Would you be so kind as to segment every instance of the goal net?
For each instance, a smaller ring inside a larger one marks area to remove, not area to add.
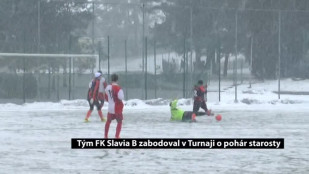
[[[0,103],[6,102],[22,103],[36,101],[58,101],[62,99],[84,99],[87,91],[87,87],[93,75],[93,73],[99,69],[99,55],[95,54],[39,54],[17,53],[0,53]]]

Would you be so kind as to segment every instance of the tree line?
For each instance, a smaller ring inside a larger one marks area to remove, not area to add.
[[[192,51],[196,54],[196,65],[200,65],[202,55],[207,57],[206,67],[208,68],[212,65],[212,70],[217,73],[218,63],[222,58],[224,61],[224,76],[227,72],[227,63],[230,57],[236,54],[236,43],[237,45],[237,54],[243,54],[249,64],[251,60],[251,42],[252,44],[252,74],[261,79],[269,78],[273,79],[277,77],[278,73],[279,46],[280,46],[281,70],[281,76],[286,77],[309,77],[309,58],[308,56],[309,40],[308,36],[309,32],[309,14],[309,2],[304,0],[300,1],[286,0],[163,0],[157,0],[156,5],[149,8],[150,13],[162,10],[165,15],[164,22],[155,26],[152,30],[154,37],[159,40],[163,47],[169,47],[181,54],[184,50],[184,44],[187,49],[185,52]],[[149,0],[148,3],[153,3],[153,0]]]
[[[290,0],[138,0],[124,1],[118,0],[110,1],[106,0],[98,1],[26,0],[1,0],[0,5],[0,52],[29,53],[98,53],[98,49],[102,49],[103,54],[107,54],[106,47],[98,48],[98,41],[106,45],[108,35],[113,41],[112,51],[115,56],[121,56],[118,49],[123,49],[124,40],[129,40],[128,49],[128,54],[137,56],[141,55],[143,34],[143,23],[145,27],[145,36],[149,37],[151,42],[155,40],[159,50],[170,50],[181,55],[185,53],[194,52],[195,65],[201,65],[203,56],[207,58],[205,68],[212,66],[212,71],[216,74],[220,59],[224,61],[226,75],[227,63],[231,56],[235,56],[237,43],[237,54],[243,54],[249,63],[251,59],[251,42],[252,44],[252,74],[259,78],[277,78],[278,69],[279,45],[281,58],[281,75],[286,78],[295,76],[308,77],[308,70],[309,26],[308,20],[309,2],[305,0],[294,1]],[[43,69],[53,72],[59,72],[59,68],[66,71],[68,64],[66,60],[48,59],[27,59],[27,70]],[[22,62],[15,59],[2,59],[0,61],[0,67],[9,67],[13,72],[22,68]],[[79,60],[76,64],[80,71],[91,68],[94,62]],[[146,17],[143,21],[143,11]]]

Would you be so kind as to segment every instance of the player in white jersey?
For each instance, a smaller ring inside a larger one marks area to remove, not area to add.
[[[123,114],[122,115],[123,110],[123,106],[124,106],[122,101],[124,98],[124,93],[120,86],[117,83],[118,79],[118,75],[114,74],[112,74],[111,77],[112,82],[108,85],[107,86],[105,90],[105,95],[106,99],[108,102],[108,111],[107,120],[105,126],[105,132],[104,137],[107,138],[108,138],[108,133],[111,121],[114,119],[118,120],[117,121],[117,124],[115,138],[120,138],[120,134],[122,126]]]

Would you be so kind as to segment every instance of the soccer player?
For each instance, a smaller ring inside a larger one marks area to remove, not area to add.
[[[105,79],[102,77],[102,73],[99,71],[95,73],[95,77],[94,78],[89,84],[89,86],[87,98],[90,108],[86,115],[85,122],[86,122],[90,121],[88,120],[95,106],[97,107],[98,113],[102,122],[106,121],[105,120],[103,114],[101,110],[103,106],[104,102],[104,82],[106,87],[106,84]],[[103,88],[103,93],[102,90],[102,89],[99,88]]]
[[[204,109],[208,116],[212,115],[211,114],[211,110],[208,110],[207,107],[205,98],[204,94],[205,95],[207,91],[207,83],[204,87],[203,85],[203,81],[201,80],[199,80],[197,85],[194,88],[194,101],[193,108],[192,121],[195,121],[196,117],[197,114],[200,108]]]
[[[106,89],[105,90],[105,95],[106,99],[108,102],[108,111],[107,120],[105,126],[105,132],[104,137],[107,138],[108,138],[108,133],[111,121],[115,119],[117,120],[117,124],[115,138],[120,138],[120,134],[122,126],[123,114],[122,115],[123,110],[123,106],[124,106],[122,101],[124,98],[124,93],[120,86],[117,83],[118,79],[118,75],[116,74],[112,74],[111,77],[111,84],[107,85]]]
[[[105,97],[105,90],[107,86],[107,84],[105,78],[103,76],[102,71],[99,70],[98,72],[101,73],[101,77],[99,87],[99,91],[98,98],[101,103],[102,103],[102,107],[100,108],[102,108],[104,103]],[[106,121],[105,118],[104,121]]]
[[[181,109],[177,108],[177,104],[178,100],[173,100],[171,103],[170,101],[171,118],[170,120],[173,121],[195,121],[197,120],[192,120],[192,116],[193,112],[189,111],[185,111]],[[197,112],[196,115],[199,116],[203,116],[207,114],[204,112]]]

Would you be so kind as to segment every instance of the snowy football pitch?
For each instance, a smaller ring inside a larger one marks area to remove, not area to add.
[[[199,150],[185,149],[132,149],[111,149],[107,150],[97,149],[71,149],[71,138],[103,138],[105,123],[100,122],[96,111],[91,115],[89,124],[83,122],[86,110],[49,110],[23,112],[11,111],[0,111],[1,142],[0,157],[1,173],[134,173],[309,173],[308,153],[309,113],[304,112],[247,111],[238,111],[218,110],[223,116],[223,120],[219,123],[212,117],[197,117],[198,123],[169,122],[169,111],[167,106],[160,106],[153,109],[144,109],[126,110],[124,114],[125,118],[121,134],[122,138],[285,138],[285,149],[270,150],[266,149],[259,150],[251,149],[203,149]],[[109,136],[114,138],[116,121],[112,121]]]

